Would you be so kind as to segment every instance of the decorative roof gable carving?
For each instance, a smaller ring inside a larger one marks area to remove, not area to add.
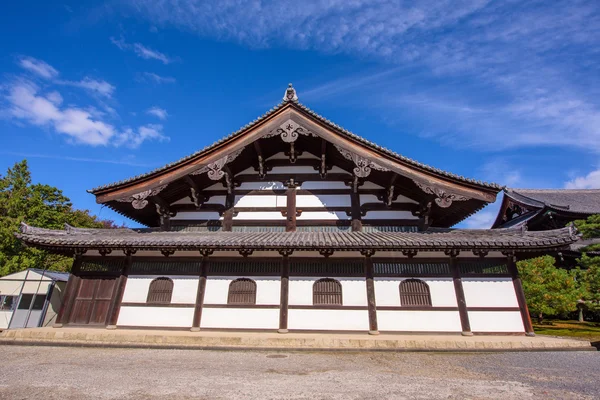
[[[147,198],[156,195],[166,188],[169,184],[165,184],[158,187],[140,192],[124,198],[116,199],[116,201],[121,202],[131,202],[133,208],[137,209],[141,209],[145,208],[148,204]]]
[[[445,192],[445,191],[439,188],[427,185],[417,181],[414,181],[417,186],[426,193],[436,195],[435,202],[439,207],[443,208],[447,208],[451,206],[453,201],[465,201],[470,199],[464,196],[459,195]]]
[[[355,176],[360,178],[364,178],[370,175],[372,169],[383,171],[388,171],[390,170],[368,159],[351,152],[336,144],[335,146],[338,151],[348,160],[353,161],[356,166],[353,170]]]

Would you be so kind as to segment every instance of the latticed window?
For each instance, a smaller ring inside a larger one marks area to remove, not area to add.
[[[253,280],[246,278],[242,278],[234,280],[230,283],[227,304],[237,304],[252,305],[256,304],[256,284]]]
[[[315,282],[313,286],[313,305],[342,305],[342,287],[339,281],[329,278],[324,278],[326,279],[321,279]]]
[[[156,304],[169,304],[171,301],[173,289],[174,284],[172,280],[168,278],[162,277],[153,280],[150,284],[147,300],[147,303]]]
[[[416,279],[407,279],[400,283],[399,289],[400,291],[400,301],[402,306],[431,306],[432,304],[429,286],[423,281]]]

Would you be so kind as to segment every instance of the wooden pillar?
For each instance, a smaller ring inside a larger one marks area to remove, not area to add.
[[[459,310],[460,320],[461,320],[462,334],[464,336],[472,336],[472,335],[468,313],[462,282],[460,275],[460,271],[457,258],[459,252],[455,250],[451,250],[451,251],[447,253],[451,256],[450,261],[450,266],[452,274],[456,297]]]
[[[125,289],[127,282],[128,276],[132,263],[132,256],[130,252],[126,252],[125,264],[118,279],[117,286],[114,294],[114,298],[111,304],[111,308],[109,312],[109,316],[108,323],[106,329],[116,329],[122,301]]]
[[[351,195],[350,193],[351,199],[351,216],[352,220],[351,223],[351,227],[352,231],[362,231],[362,219],[360,207],[360,196],[358,190],[359,183],[356,175],[352,184]]]
[[[233,219],[235,199],[235,195],[232,191],[232,193],[226,195],[226,202],[225,206],[226,208],[223,214],[223,218],[222,231],[232,231]]]
[[[287,208],[286,211],[286,232],[292,232],[296,231],[296,189],[297,185],[292,178],[287,182],[286,199]]]
[[[81,279],[75,274],[79,273],[79,268],[82,261],[80,255],[75,255],[71,273],[64,292],[62,302],[58,313],[56,321],[53,325],[53,327],[58,328],[62,327],[66,323],[68,322],[69,317],[79,286]]]
[[[365,257],[364,261],[365,269],[366,285],[368,306],[369,324],[369,334],[374,335],[378,335],[379,333],[378,329],[375,294],[374,281],[373,261],[372,256],[375,253],[372,251],[366,251],[362,253]]]
[[[200,326],[204,299],[206,288],[207,277],[209,265],[208,258],[213,252],[212,250],[202,250],[201,253],[202,257],[197,293],[191,331],[196,332],[200,331]]]
[[[288,333],[288,315],[289,293],[289,276],[290,272],[289,257],[293,252],[290,250],[283,250],[279,252],[282,255],[281,266],[280,299],[280,309],[279,326],[278,333]]]
[[[523,323],[526,335],[529,336],[535,336],[532,324],[531,319],[521,281],[516,264],[516,260],[514,254],[507,254],[507,267],[512,279]]]

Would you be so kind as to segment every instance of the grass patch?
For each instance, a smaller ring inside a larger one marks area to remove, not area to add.
[[[546,321],[542,324],[534,324],[534,330],[536,334],[577,338],[588,340],[591,342],[596,342],[600,341],[600,323],[570,321],[556,320]]]

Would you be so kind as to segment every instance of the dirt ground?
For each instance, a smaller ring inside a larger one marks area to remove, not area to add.
[[[72,347],[0,346],[0,399],[44,398],[49,399],[267,399],[566,399],[594,399],[600,392],[600,352],[477,353],[387,353],[261,352],[76,348]]]

